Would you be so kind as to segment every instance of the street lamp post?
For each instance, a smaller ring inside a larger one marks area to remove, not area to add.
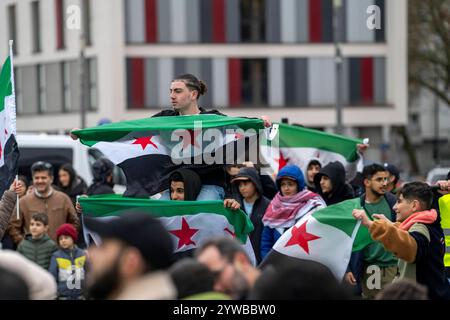
[[[342,66],[343,62],[342,53],[340,48],[338,36],[339,36],[340,24],[339,26],[340,18],[339,20],[342,4],[342,0],[333,0],[333,33],[335,52],[335,60],[336,82],[336,134],[343,134],[342,113],[342,91],[343,87],[342,78]]]
[[[80,16],[81,20],[80,39],[79,65],[79,81],[80,81],[79,85],[80,105],[81,123],[81,127],[83,130],[86,126],[87,101],[90,101],[87,99],[88,91],[86,77],[87,76],[86,69],[86,59],[85,55],[86,41],[84,26],[84,19],[86,19],[84,12],[83,1],[80,1]]]

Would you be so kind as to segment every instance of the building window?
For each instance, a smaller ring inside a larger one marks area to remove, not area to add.
[[[16,110],[17,114],[21,114],[23,111],[23,105],[22,86],[22,75],[21,73],[22,69],[15,66],[14,71],[15,88],[16,106]]]
[[[264,42],[265,36],[265,1],[261,0],[253,0],[249,1],[241,1],[241,40],[244,42]]]
[[[38,95],[39,102],[38,103],[38,107],[39,113],[45,113],[47,108],[46,107],[47,100],[46,93],[46,74],[45,65],[38,65],[37,70]]]
[[[34,53],[37,53],[41,51],[40,34],[41,34],[40,29],[40,8],[39,1],[33,1],[31,4],[31,8],[32,14],[31,12],[32,22],[32,36],[33,38],[32,49]]]
[[[11,5],[9,6],[8,7],[8,12],[9,32],[9,39],[7,40],[14,40],[13,49],[13,53],[16,54],[18,53],[17,47],[18,48],[17,30],[16,15],[16,7],[15,5]]]
[[[88,60],[88,64],[89,84],[89,109],[92,110],[96,110],[98,106],[98,100],[97,69],[97,60],[93,58],[92,58]]]
[[[65,28],[64,23],[64,5],[63,0],[55,0],[55,4],[56,28],[56,47],[58,50],[66,48],[65,47],[65,41],[64,32]]]

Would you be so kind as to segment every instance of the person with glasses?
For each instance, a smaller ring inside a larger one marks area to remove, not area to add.
[[[398,272],[397,259],[392,253],[386,250],[380,242],[374,242],[361,251],[357,252],[353,254],[349,264],[349,268],[345,278],[348,283],[362,289],[362,297],[370,299],[374,299],[379,292],[387,285],[392,282]],[[392,193],[388,192],[389,174],[385,167],[379,164],[371,164],[363,168],[363,181],[365,189],[365,193],[360,196],[361,204],[371,218],[375,214],[381,214],[391,221],[395,222],[396,216],[394,209],[396,198]],[[371,280],[374,273],[370,270],[378,270],[379,267],[380,273],[380,284],[379,289],[370,285]]]
[[[53,168],[51,164],[47,162],[39,161],[32,165],[31,170],[33,184],[34,188],[33,192],[20,199],[19,204],[19,218],[17,218],[16,207],[13,211],[10,222],[9,233],[11,237],[16,244],[23,240],[25,235],[30,233],[29,229],[31,218],[34,213],[47,213],[49,220],[49,227],[48,234],[53,241],[56,241],[56,231],[58,227],[65,223],[71,223],[77,230],[79,227],[79,220],[71,200],[65,193],[56,190],[52,187],[53,179]]]
[[[219,238],[209,240],[196,249],[195,254],[196,260],[207,266],[213,273],[215,278],[214,287],[214,291],[223,293],[229,296],[234,300],[240,300],[245,299],[257,280],[261,276],[261,271],[254,267],[249,257],[240,243],[234,239],[226,238]]]

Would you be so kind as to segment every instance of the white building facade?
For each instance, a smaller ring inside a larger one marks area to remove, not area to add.
[[[332,19],[333,0],[62,0],[1,0],[0,5],[0,57],[7,57],[9,39],[15,39],[15,58],[18,113],[18,131],[46,131],[65,130],[80,126],[80,81],[78,60],[81,46],[79,25],[87,36],[86,56],[88,73],[85,86],[88,97],[87,126],[95,126],[102,117],[117,121],[147,117],[170,105],[168,96],[170,81],[178,73],[194,73],[208,84],[208,94],[199,101],[205,108],[216,108],[229,115],[256,117],[267,114],[274,122],[288,117],[289,122],[329,130],[336,126],[336,83]],[[341,26],[338,36],[343,56],[342,98],[344,103],[343,122],[348,134],[370,138],[374,146],[390,142],[390,128],[407,124],[407,0],[342,0],[339,21]],[[370,30],[366,24],[372,13],[366,10],[372,5],[377,5],[381,29]],[[88,19],[77,25],[77,8],[82,8]],[[371,158],[385,160],[375,148],[368,153]]]

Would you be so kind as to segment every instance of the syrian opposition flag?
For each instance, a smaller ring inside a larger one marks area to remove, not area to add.
[[[18,169],[18,165],[19,151],[15,137],[16,133],[16,108],[14,88],[14,76],[12,71],[13,69],[11,56],[6,59],[1,69],[0,78],[0,197],[3,195],[4,191],[8,189],[16,176]]]
[[[274,124],[272,135],[276,138],[267,141],[266,145],[261,146],[262,152],[266,161],[270,166],[266,173],[275,176],[281,168],[288,164],[293,164],[299,166],[305,174],[309,162],[313,159],[318,160],[324,166],[330,162],[337,161],[341,162],[346,169],[348,182],[353,179],[357,171],[362,171],[362,159],[358,154],[356,145],[364,141],[360,139],[356,139],[302,127],[285,124]]]
[[[127,189],[124,196],[149,196],[169,188],[168,179],[173,171],[180,168],[207,169],[236,161],[236,158],[245,156],[239,152],[233,152],[235,143],[244,137],[257,136],[258,130],[264,129],[263,120],[206,114],[200,115],[149,118],[108,124],[97,127],[74,131],[73,133],[78,136],[83,144],[98,149],[115,164],[122,168],[127,179]],[[233,145],[230,149],[224,148]]]
[[[149,214],[160,219],[160,220],[172,236],[175,250],[175,253],[191,250],[196,248],[208,239],[219,237],[226,237],[235,238],[241,242],[252,260],[254,254],[247,236],[254,228],[248,216],[241,210],[232,210],[228,208],[224,208],[222,201],[169,201],[134,198],[129,198],[118,195],[97,195],[99,196],[84,197],[78,198],[83,211],[83,215],[101,219],[110,219],[118,216],[130,210],[138,210]]]
[[[342,280],[349,262],[352,251],[359,251],[372,242],[372,240],[368,232],[367,228],[359,228],[360,224],[352,215],[352,209],[361,209],[360,199],[356,198],[339,203],[322,209],[301,218],[293,227],[289,229],[280,237],[262,263],[261,267],[269,265],[275,266],[282,264],[291,258],[307,260],[313,260],[327,266],[333,273],[337,279]]]

